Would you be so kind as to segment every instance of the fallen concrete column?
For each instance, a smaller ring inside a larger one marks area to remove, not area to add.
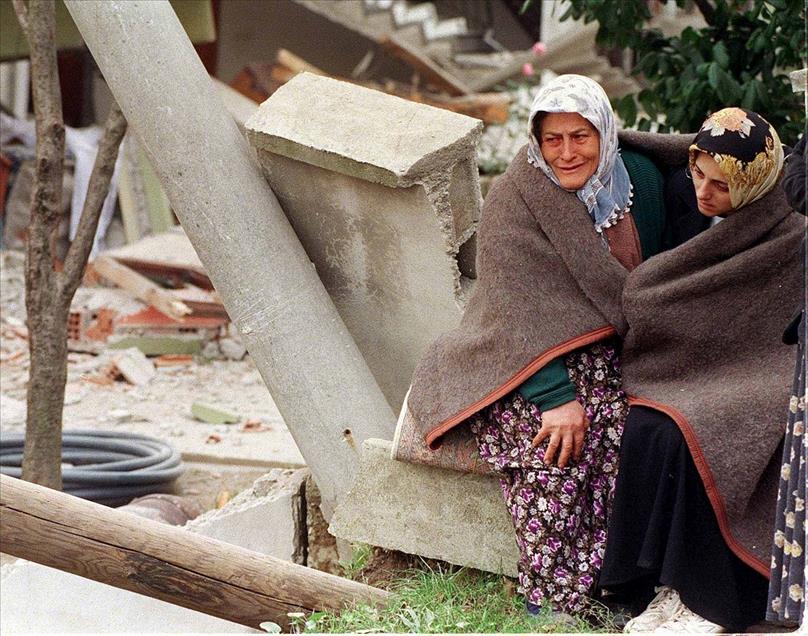
[[[446,561],[458,565],[514,576],[519,556],[513,527],[496,478],[395,461],[390,456],[391,442],[372,439],[365,442],[361,466],[354,485],[333,516],[328,530],[339,538]]]
[[[246,123],[247,136],[254,147],[271,186],[392,408],[398,413],[418,359],[432,339],[457,324],[473,273],[474,249],[470,240],[476,229],[481,204],[475,149],[483,124],[478,120],[332,79],[303,72],[275,92]]]
[[[391,438],[396,419],[253,158],[253,154],[228,112],[167,0],[128,0],[124,2],[69,0],[65,3],[107,82],[159,176],[172,206],[239,331],[285,421],[324,495],[324,508],[328,508],[348,489],[354,474],[361,441],[369,437]]]

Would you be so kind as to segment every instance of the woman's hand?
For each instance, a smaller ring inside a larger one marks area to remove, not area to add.
[[[542,416],[542,426],[540,431],[535,437],[532,443],[532,448],[536,447],[549,437],[549,442],[544,455],[544,461],[545,465],[551,465],[555,456],[559,451],[557,464],[558,468],[565,468],[572,456],[576,461],[580,458],[583,448],[586,431],[589,427],[589,421],[583,408],[575,399],[567,403],[544,412]]]

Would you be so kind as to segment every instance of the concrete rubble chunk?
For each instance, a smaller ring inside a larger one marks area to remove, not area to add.
[[[273,94],[247,123],[248,136],[266,176],[283,209],[393,411],[398,412],[417,361],[432,339],[457,325],[473,276],[474,255],[468,253],[479,220],[481,200],[475,150],[483,124],[478,120],[336,80],[302,72]]]
[[[337,508],[328,530],[338,538],[446,561],[455,564],[516,577],[518,557],[515,533],[496,478],[395,461],[390,456],[391,442],[370,438],[363,445],[362,463],[352,488]]]
[[[306,565],[307,547],[305,484],[309,473],[308,469],[289,470],[285,469],[275,469],[256,481],[251,488],[239,494],[220,509],[209,511],[186,524],[185,529],[257,552],[303,565]]]
[[[156,372],[154,365],[139,348],[132,347],[121,352],[113,356],[112,361],[115,366],[123,377],[130,383],[137,386],[147,384],[154,376]]]
[[[301,73],[277,90],[246,123],[247,135],[254,147],[342,173],[393,187],[405,187],[429,177],[436,168],[458,160],[474,148],[482,129],[482,122],[453,112],[413,102],[370,89],[309,73]]]
[[[230,424],[239,422],[241,420],[240,416],[213,405],[203,402],[197,401],[191,404],[191,413],[195,419],[208,423],[215,424]]]

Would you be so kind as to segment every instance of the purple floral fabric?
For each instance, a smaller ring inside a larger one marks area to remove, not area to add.
[[[577,399],[584,407],[590,424],[581,458],[562,469],[542,463],[547,441],[535,449],[531,449],[531,442],[541,427],[541,412],[535,405],[524,400],[518,392],[514,392],[485,409],[472,420],[471,428],[477,440],[481,457],[497,470],[507,506],[515,527],[520,555],[519,568],[519,591],[531,602],[537,604],[547,601],[560,611],[575,612],[583,609],[596,584],[605,551],[608,516],[617,476],[620,440],[628,405],[621,384],[619,357],[613,344],[596,344],[568,354],[565,359],[570,377],[577,390]]]

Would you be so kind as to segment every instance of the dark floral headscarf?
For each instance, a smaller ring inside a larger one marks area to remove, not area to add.
[[[714,159],[726,177],[733,209],[737,209],[760,199],[776,185],[784,164],[784,152],[777,132],[765,119],[756,113],[735,106],[715,112],[705,121],[689,149],[689,159],[692,167],[698,152],[704,152]]]

